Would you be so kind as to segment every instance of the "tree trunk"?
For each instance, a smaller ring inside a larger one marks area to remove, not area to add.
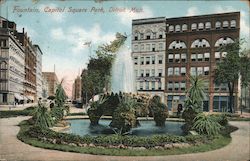
[[[232,106],[233,108],[233,92],[234,88],[233,90],[234,84],[234,83],[230,82],[228,83],[229,93],[229,105],[228,103],[229,112],[232,113],[233,111]],[[230,84],[232,83],[232,85]]]

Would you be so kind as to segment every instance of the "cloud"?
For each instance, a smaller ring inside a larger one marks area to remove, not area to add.
[[[56,28],[51,30],[51,38],[58,41],[63,41],[67,43],[72,53],[75,54],[83,53],[84,51],[87,52],[87,46],[82,45],[86,42],[87,42],[91,41],[93,45],[98,45],[104,43],[108,43],[113,40],[115,39],[115,33],[104,33],[101,29],[100,25],[96,23],[96,24],[93,25],[90,30],[86,29],[82,27],[76,26],[71,27],[65,30],[64,30],[61,28]]]
[[[135,19],[149,18],[154,17],[153,11],[152,11],[150,7],[146,6],[143,6],[142,8],[143,12],[130,12],[131,9],[127,8],[126,11],[127,12],[121,12],[117,14],[118,17],[121,23],[127,26],[131,26],[132,20]]]
[[[200,12],[198,8],[196,7],[192,7],[188,8],[186,16],[194,16],[199,14]]]

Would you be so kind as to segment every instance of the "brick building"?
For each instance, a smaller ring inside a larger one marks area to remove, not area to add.
[[[183,104],[185,99],[185,90],[190,87],[190,80],[189,82],[190,75],[201,75],[207,82],[206,86],[207,96],[203,103],[204,111],[221,111],[228,107],[228,88],[226,84],[215,84],[214,79],[214,71],[217,62],[219,62],[228,53],[222,52],[221,54],[218,50],[220,46],[230,43],[239,38],[240,24],[240,13],[237,12],[229,13],[195,16],[187,17],[169,18],[165,19],[165,29],[166,35],[165,42],[166,46],[164,58],[165,66],[165,74],[164,102],[167,103],[169,110],[176,111],[177,105],[179,104]],[[236,81],[236,83],[234,91],[236,106],[238,101],[238,86]],[[132,45],[136,42],[141,40],[136,40],[137,34],[134,29],[135,24],[133,24],[133,38]],[[145,19],[135,20],[142,23]],[[147,65],[141,66],[143,69],[147,69]],[[151,94],[153,89],[152,88],[148,90]],[[145,34],[145,31],[141,30],[141,34]],[[141,75],[140,77],[149,77],[147,76]],[[153,37],[151,41],[155,41]]]
[[[55,73],[56,72],[42,72],[43,76],[47,83],[48,89],[48,93],[47,91],[48,96],[55,96],[56,88],[56,87],[59,83],[58,79]]]

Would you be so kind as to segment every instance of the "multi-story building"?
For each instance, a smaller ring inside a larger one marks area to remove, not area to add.
[[[25,77],[25,53],[24,48],[17,38],[16,24],[1,17],[0,18],[0,22],[1,20],[0,27],[0,104],[7,104],[20,103],[26,99],[27,98],[22,95],[24,94],[24,90],[23,85]]]
[[[42,73],[42,98],[44,99],[48,98],[49,95],[48,94],[49,88],[48,90],[49,86],[48,88],[48,83],[46,79],[43,75]]]
[[[82,77],[78,76],[77,77],[74,81],[72,89],[72,100],[81,101],[82,101],[81,90],[81,78]]]
[[[37,100],[39,100],[39,98],[43,98],[42,94],[43,92],[43,88],[42,90],[43,84],[42,68],[42,56],[43,54],[39,46],[40,45],[34,45],[34,47],[36,54],[36,84]]]
[[[55,72],[42,72],[43,76],[45,79],[48,85],[48,96],[55,96],[56,88],[56,87],[59,83],[58,79]]]
[[[32,46],[32,42],[25,31],[24,32],[24,28],[23,27],[23,31],[19,33],[19,31],[17,36],[20,42],[24,48],[25,54],[25,75],[24,90],[24,94],[28,99],[29,102],[33,102],[37,100],[36,97],[37,92],[36,91],[36,54],[33,44]]]
[[[159,95],[164,103],[165,101],[164,91],[165,89],[165,46],[166,40],[165,36],[166,26],[165,17],[160,17],[156,18],[142,19],[132,21],[132,31],[133,35],[132,40],[132,54],[134,62],[134,66],[136,79],[136,88],[139,93],[149,93],[153,95]]]
[[[216,67],[216,63],[220,61],[225,57],[227,53],[219,51],[219,47],[228,43],[232,43],[239,38],[240,22],[240,12],[234,12],[232,13],[216,14],[197,16],[173,18],[169,18],[165,19],[164,24],[167,26],[162,30],[166,32],[163,42],[166,46],[163,52],[165,53],[163,57],[164,71],[163,76],[165,76],[164,80],[161,81],[164,82],[163,88],[165,96],[164,101],[172,111],[176,111],[178,104],[183,104],[185,99],[185,90],[190,87],[190,76],[199,75],[203,77],[207,82],[205,89],[206,89],[207,96],[203,103],[204,111],[221,111],[228,107],[229,99],[228,88],[226,84],[215,84],[214,77],[214,71]],[[154,19],[149,19],[133,20],[133,38],[132,42],[133,48],[133,54],[135,62],[135,69],[143,71],[148,70],[147,62],[145,65],[144,62],[144,53],[140,50],[137,52],[134,51],[139,48],[139,45],[142,41],[140,35],[145,39],[144,35],[148,32],[140,28]],[[148,75],[140,74],[139,79],[143,79],[142,84],[148,84]],[[235,101],[237,104],[238,88],[237,81],[234,89]],[[141,85],[138,91],[144,90],[148,86]],[[151,23],[151,29],[159,23],[157,21]],[[152,41],[151,36],[147,36],[148,41]],[[139,21],[141,24],[139,28],[142,30],[137,30]],[[148,92],[152,94],[152,86]]]

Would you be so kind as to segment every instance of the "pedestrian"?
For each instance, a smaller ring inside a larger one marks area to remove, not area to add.
[[[180,115],[183,109],[182,104],[178,104],[177,111],[177,116],[180,117]]]

